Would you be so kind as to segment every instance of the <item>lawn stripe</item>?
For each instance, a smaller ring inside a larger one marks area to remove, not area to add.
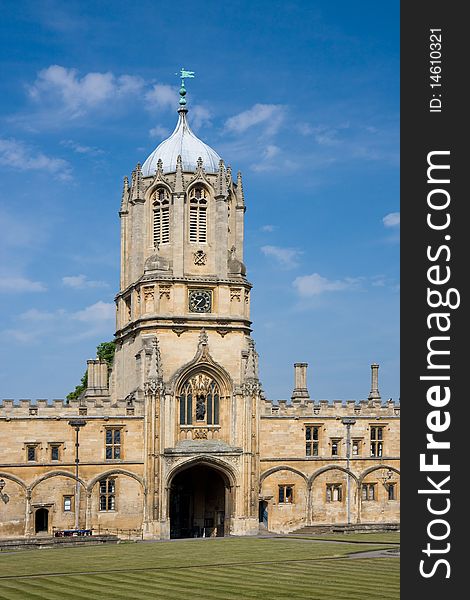
[[[270,539],[236,538],[213,542],[202,541],[145,543],[29,551],[15,556],[0,556],[0,568],[4,571],[0,579],[0,600],[94,600],[100,597],[135,600],[269,600],[335,600],[346,598],[350,600],[397,600],[399,596],[399,560],[395,557],[350,559],[348,555],[357,553],[358,545],[354,544],[279,538]],[[364,544],[360,547],[368,550],[387,547],[383,544]]]

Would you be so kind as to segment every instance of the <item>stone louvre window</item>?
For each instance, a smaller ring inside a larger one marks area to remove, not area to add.
[[[189,211],[189,241],[192,243],[203,243],[207,242],[207,191],[202,187],[192,188],[191,193]]]
[[[154,208],[153,239],[155,248],[158,248],[160,244],[170,243],[170,227],[169,200],[168,195],[163,188],[160,188],[153,194]]]
[[[328,503],[333,502],[342,502],[343,493],[342,492],[342,484],[332,483],[327,483],[326,486],[326,500]]]
[[[294,485],[279,485],[279,504],[294,504]]]
[[[371,442],[370,447],[371,457],[382,457],[383,453],[384,426],[370,426],[370,436]]]

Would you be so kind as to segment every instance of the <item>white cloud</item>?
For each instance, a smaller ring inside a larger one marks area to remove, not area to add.
[[[81,274],[76,276],[66,276],[62,278],[62,283],[67,287],[75,289],[98,288],[107,287],[108,285],[106,282],[89,280],[86,275]]]
[[[346,278],[342,280],[329,280],[316,273],[298,277],[294,280],[293,284],[300,296],[307,297],[317,296],[326,292],[339,291],[347,290],[355,287],[360,280],[356,278]]]
[[[45,171],[52,174],[58,179],[67,181],[71,179],[71,168],[68,162],[62,159],[50,157],[31,148],[22,142],[14,139],[4,139],[0,138],[0,165],[10,167],[22,171],[36,170]]]
[[[115,305],[112,303],[106,303],[102,301],[98,301],[98,302],[84,309],[73,314],[71,318],[88,323],[94,323],[113,320],[115,317]]]
[[[312,133],[313,131],[315,141],[320,145],[325,146],[332,146],[338,144],[340,141],[338,137],[341,130],[347,129],[351,126],[347,123],[335,127],[331,126],[324,125],[320,125],[312,129]]]
[[[22,276],[16,276],[0,275],[0,292],[16,293],[29,292],[42,292],[46,290],[46,286],[40,282],[31,280]]]
[[[52,65],[39,72],[36,80],[28,89],[30,98],[37,102],[49,102],[55,105],[59,104],[63,107],[71,118],[76,118],[85,114],[89,110],[120,98],[136,94],[142,89],[144,82],[142,78],[130,75],[122,75],[117,77],[111,72],[102,73],[96,72],[91,72],[80,77],[76,69],[68,69],[59,65]]]
[[[278,227],[279,226],[268,224],[264,225],[260,228],[261,231],[271,233],[275,231]]]
[[[56,343],[65,344],[75,343],[80,340],[100,336],[108,336],[112,335],[115,313],[115,304],[101,301],[74,312],[61,308],[54,310],[41,310],[32,308],[17,316],[18,326],[4,331],[0,332],[3,337],[17,342],[21,344],[30,343],[39,343],[46,338],[50,340],[54,339]]]
[[[61,143],[62,146],[72,149],[75,152],[79,154],[85,154],[93,156],[96,156],[104,154],[103,150],[99,148],[83,145],[72,140],[63,140]]]
[[[301,135],[306,136],[310,135],[314,133],[314,129],[309,123],[305,122],[300,122],[295,125],[295,128]]]
[[[400,213],[398,212],[393,212],[395,213],[390,213],[383,217],[382,221],[385,227],[390,228],[394,227],[398,227],[400,224]]]
[[[41,322],[50,321],[59,317],[66,315],[66,311],[64,309],[60,309],[54,312],[48,311],[44,311],[33,308],[26,311],[19,316],[19,319],[34,322]]]
[[[176,108],[178,105],[179,95],[176,87],[165,84],[154,84],[150,90],[146,92],[144,97],[147,105],[147,108],[151,110],[158,109],[167,109]]]
[[[268,145],[265,149],[264,154],[264,158],[269,159],[279,154],[280,150],[281,149],[277,146],[273,145]]]
[[[150,129],[149,132],[150,137],[155,138],[165,138],[170,134],[169,130],[162,126],[158,125],[156,125],[156,126]]]
[[[284,248],[270,245],[266,245],[261,247],[262,253],[266,256],[275,258],[278,262],[283,268],[294,268],[297,266],[299,257],[303,252],[299,250],[294,248]]]
[[[237,133],[244,133],[247,129],[260,124],[266,125],[266,133],[273,134],[277,132],[284,118],[285,108],[283,105],[266,104],[255,104],[253,107],[234,116],[226,120],[225,127],[227,131]]]
[[[192,105],[190,110],[191,120],[191,125],[195,128],[193,129],[198,129],[204,126],[209,126],[211,123],[211,112],[206,107],[199,105]]]

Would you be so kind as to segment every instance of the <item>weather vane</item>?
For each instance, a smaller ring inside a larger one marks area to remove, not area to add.
[[[177,73],[175,74],[180,76],[181,80],[181,87],[179,91],[180,97],[179,104],[183,107],[186,103],[186,98],[185,100],[186,91],[184,81],[187,78],[193,78],[195,77],[195,73],[194,71],[190,71],[183,68],[181,68],[181,70],[179,74]]]

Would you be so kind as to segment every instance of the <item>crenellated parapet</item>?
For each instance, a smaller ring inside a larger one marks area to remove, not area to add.
[[[87,398],[68,401],[60,399],[49,401],[45,399],[32,400],[24,399],[17,401],[6,399],[0,401],[0,419],[19,418],[29,417],[34,418],[69,418],[75,416],[105,417],[144,416],[143,402],[130,398],[113,401],[109,398]]]
[[[332,401],[324,400],[315,401],[310,399],[295,399],[291,401],[283,400],[274,403],[270,400],[264,399],[262,402],[261,417],[266,417],[319,418],[317,417],[342,418],[347,416],[382,417],[400,417],[400,403],[391,399],[384,403],[379,400],[364,400],[357,402],[354,400],[346,400],[348,401],[336,400]]]

